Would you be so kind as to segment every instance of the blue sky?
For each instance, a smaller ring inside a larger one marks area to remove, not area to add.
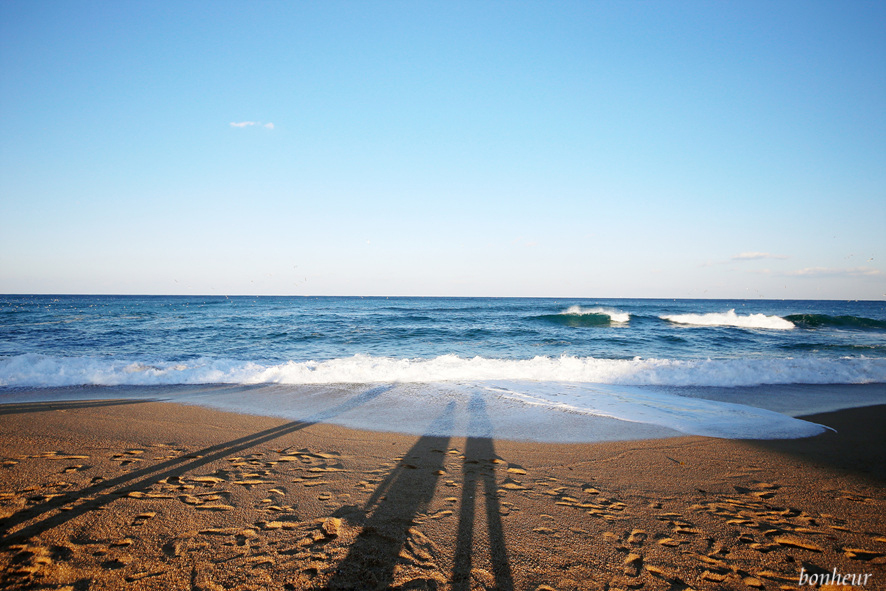
[[[886,3],[872,2],[4,2],[0,11],[0,293],[86,293],[420,295],[612,297],[886,298]]]

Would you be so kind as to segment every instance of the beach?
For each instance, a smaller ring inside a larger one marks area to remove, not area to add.
[[[886,589],[886,111],[886,2],[283,2],[126,2],[5,0],[0,2],[2,93],[0,156],[0,591],[779,591]]]
[[[0,557],[4,589],[557,589],[796,589],[802,581],[856,583],[858,588],[875,589],[886,586],[886,430],[886,406],[849,409],[805,418],[836,430],[804,439],[734,440],[692,436],[627,441],[563,444],[447,436],[431,425],[425,437],[233,413],[173,403],[126,399],[20,403],[0,405]]]

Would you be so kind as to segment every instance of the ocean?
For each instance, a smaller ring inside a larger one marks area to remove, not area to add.
[[[671,436],[685,434],[735,438],[805,437],[822,432],[824,427],[797,417],[816,412],[886,403],[886,303],[874,301],[819,301],[377,297],[80,296],[0,295],[0,402],[113,398],[163,400],[297,420],[327,421],[357,428],[423,434],[444,405],[460,409],[449,429],[453,435],[469,435],[471,406],[482,402],[492,420],[485,435],[501,438],[572,442]]]

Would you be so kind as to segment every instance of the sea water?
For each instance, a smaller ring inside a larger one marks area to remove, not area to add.
[[[824,427],[795,417],[817,412],[886,402],[886,306],[883,302],[602,299],[148,296],[0,296],[0,402],[90,398],[150,398],[299,420],[324,421],[360,428],[422,434],[444,406],[457,408],[451,434],[548,441],[590,441],[689,434],[739,438],[803,437],[821,433]],[[480,400],[490,417],[488,434],[470,433],[470,409]]]

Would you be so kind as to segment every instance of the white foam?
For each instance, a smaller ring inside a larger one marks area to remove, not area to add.
[[[737,315],[733,309],[723,313],[664,315],[659,318],[675,323],[699,326],[726,326],[748,328],[788,330],[795,328],[793,323],[778,316],[767,316],[763,314],[752,314],[745,316]]]
[[[611,322],[625,323],[630,321],[630,314],[615,309],[599,307],[589,308],[583,308],[578,305],[572,305],[560,314],[569,315],[604,315],[609,316]]]
[[[727,438],[792,438],[813,436],[825,431],[822,426],[765,409],[727,402],[685,397],[670,393],[635,387],[557,383],[540,383],[500,382],[483,386],[505,397],[522,401],[527,404],[544,408],[617,419],[624,421],[655,425],[688,434]]]
[[[639,387],[503,380],[492,382],[409,384],[368,384],[227,386],[223,385],[133,388],[79,388],[0,391],[0,403],[104,398],[158,400],[201,406],[232,412],[279,417],[296,421],[332,423],[354,428],[421,435],[426,434],[556,442],[582,442],[669,437],[684,434],[731,438],[788,438],[814,436],[825,430],[822,426],[765,409],[728,401],[693,398],[649,387]],[[443,424],[435,420],[446,413],[450,418]]]
[[[558,379],[550,372],[572,366],[573,377],[579,377],[586,360],[571,358],[526,360],[522,363],[481,359],[467,360],[452,356],[424,361],[378,358],[338,359],[323,363],[268,365],[215,361],[158,365],[83,359],[69,360],[26,356],[0,361],[4,384],[23,386],[38,371],[56,372],[40,376],[41,385],[79,383],[149,385],[145,388],[0,389],[0,403],[55,399],[128,398],[161,399],[243,413],[283,417],[292,420],[330,422],[356,428],[426,435],[428,426],[447,409],[453,410],[451,426],[442,434],[527,440],[572,442],[661,437],[685,434],[732,438],[784,438],[813,436],[823,431],[821,426],[789,416],[781,406],[800,411],[823,399],[842,408],[885,401],[886,362],[877,359],[866,371],[880,375],[880,382],[854,399],[839,391],[817,392],[800,386],[790,401],[773,387],[742,389],[704,389],[593,383]],[[643,367],[643,360],[608,361],[615,367]],[[721,376],[723,366],[710,361],[704,376]],[[669,368],[682,371],[679,362],[659,363],[660,376]],[[429,367],[436,367],[436,377],[462,376],[458,379],[428,380]],[[485,420],[475,421],[478,403],[484,408]],[[520,378],[520,371],[525,375],[546,375],[546,380]],[[205,386],[177,386],[168,384],[213,383]],[[10,365],[17,366],[20,373],[13,375]]]
[[[886,383],[886,358],[815,358],[670,360],[666,359],[602,359],[590,357],[538,357],[521,360],[509,359],[469,358],[447,355],[429,359],[410,359],[359,355],[322,361],[291,361],[279,364],[267,364],[245,361],[205,358],[179,362],[157,362],[79,357],[66,358],[29,354],[0,359],[0,387],[52,387],[86,385],[262,384],[421,383],[464,381],[513,380],[629,385],[694,386],[751,386],[767,384],[847,384]]]

